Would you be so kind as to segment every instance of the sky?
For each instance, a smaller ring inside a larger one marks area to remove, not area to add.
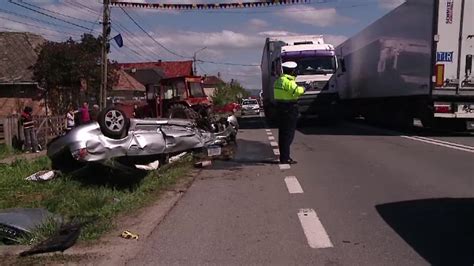
[[[121,63],[133,62],[191,60],[195,52],[198,60],[215,62],[211,63],[201,62],[197,64],[197,75],[215,75],[219,72],[224,80],[236,79],[248,89],[257,90],[261,88],[260,64],[265,38],[269,36],[303,35],[323,35],[326,42],[336,46],[348,38],[354,35],[405,1],[403,0],[313,0],[308,3],[246,9],[185,11],[132,8],[124,8],[125,12],[116,6],[111,8],[112,37],[121,33],[125,45],[119,48],[112,39],[109,57]],[[71,37],[77,41],[84,32],[98,35],[102,32],[102,0],[11,0],[25,6],[21,7],[6,0],[0,0],[0,31],[26,31],[39,34],[51,41],[63,41]],[[225,0],[129,0],[129,2],[164,3],[207,3],[240,2]],[[216,63],[230,63],[238,65],[214,64]],[[133,17],[139,28],[129,17]]]

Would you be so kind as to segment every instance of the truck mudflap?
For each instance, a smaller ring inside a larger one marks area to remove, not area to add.
[[[301,115],[321,115],[334,112],[338,101],[338,97],[337,93],[319,93],[317,94],[306,94],[301,96],[298,101],[298,108]]]

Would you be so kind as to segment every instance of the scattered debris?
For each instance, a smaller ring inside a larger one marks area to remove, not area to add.
[[[36,228],[53,219],[59,222],[61,221],[61,218],[49,212],[45,209],[39,208],[15,208],[11,209],[5,209],[0,211],[0,241],[7,244],[13,244],[18,243],[19,239],[24,236],[32,232]]]
[[[128,239],[133,239],[138,240],[139,236],[138,234],[130,233],[132,232],[125,230],[127,231],[123,231],[120,236],[123,238]]]
[[[187,152],[183,152],[175,156],[169,158],[169,163],[173,163],[181,159],[181,158],[187,154]]]
[[[80,223],[71,223],[63,224],[55,234],[49,238],[40,243],[36,245],[32,248],[19,254],[20,257],[44,253],[54,252],[59,251],[63,252],[67,249],[73,246],[76,242],[80,234],[82,226],[89,222],[82,222]]]
[[[33,181],[47,181],[52,179],[56,176],[58,172],[57,171],[49,170],[43,170],[45,171],[40,171],[31,175],[27,177],[26,176],[26,180]]]
[[[149,171],[155,170],[159,168],[159,160],[157,160],[155,161],[150,163],[146,165],[136,165],[134,166],[138,169]]]
[[[208,160],[204,161],[203,161],[195,163],[195,165],[194,166],[198,168],[202,168],[211,166],[212,165],[212,161]]]

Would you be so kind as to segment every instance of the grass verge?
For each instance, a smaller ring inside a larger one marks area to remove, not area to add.
[[[16,154],[20,153],[19,151],[9,147],[4,144],[0,144],[0,160],[2,160],[10,156],[16,155]]]
[[[192,167],[192,158],[188,157],[177,163],[165,166],[156,171],[150,172],[145,176],[138,178],[129,176],[125,177],[115,176],[111,173],[100,170],[91,170],[86,178],[74,178],[67,176],[62,176],[46,182],[36,182],[24,180],[26,177],[38,171],[50,168],[50,160],[46,157],[42,157],[34,161],[19,160],[10,165],[0,165],[0,209],[23,207],[42,207],[53,213],[58,214],[67,219],[73,217],[99,217],[95,222],[84,227],[80,240],[95,240],[114,226],[114,218],[118,215],[135,209],[145,205],[158,197],[160,191],[176,183],[179,178],[188,174]],[[37,242],[47,237],[54,231],[55,225],[47,224],[43,227],[38,229],[32,237]]]

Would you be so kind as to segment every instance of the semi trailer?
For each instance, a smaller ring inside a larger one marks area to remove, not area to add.
[[[341,63],[334,77],[344,114],[351,117],[360,116],[375,123],[406,127],[412,126],[415,118],[419,119],[424,127],[451,127],[470,130],[474,129],[474,76],[472,72],[472,65],[474,50],[474,0],[408,0],[357,34],[336,47],[336,53]]]
[[[338,65],[333,45],[325,43],[324,39],[322,35],[309,35],[301,36],[271,37],[267,38],[264,46],[261,63],[262,89],[261,97],[265,116],[271,120],[275,119],[275,102],[273,88],[274,82],[282,73],[281,63],[288,61],[293,61],[298,64],[296,72],[296,82],[301,86],[305,87],[305,92],[298,101],[298,106],[300,114],[305,117],[308,116],[331,117],[334,113],[335,107],[337,100],[337,92],[334,84],[330,82],[332,76],[336,70]]]

